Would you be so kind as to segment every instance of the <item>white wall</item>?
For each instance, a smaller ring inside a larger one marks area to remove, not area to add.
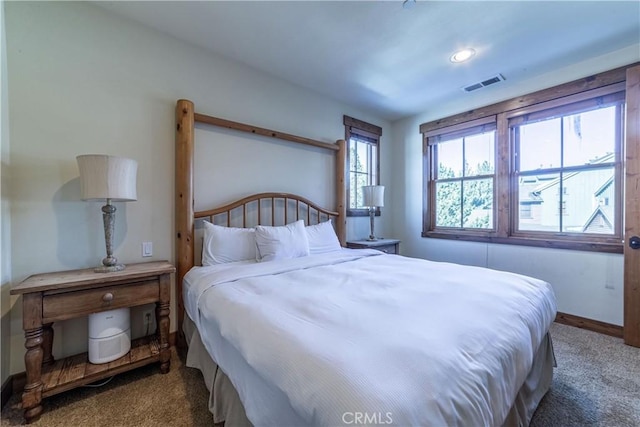
[[[506,270],[538,277],[547,281],[553,285],[558,301],[558,311],[619,325],[623,324],[623,255],[537,248],[522,246],[489,244],[422,238],[422,138],[418,128],[420,124],[553,86],[638,61],[640,57],[640,45],[635,45],[597,58],[558,70],[545,76],[527,81],[515,87],[506,84],[471,93],[465,100],[441,105],[436,109],[392,123],[392,137],[395,147],[391,168],[396,171],[404,171],[404,174],[395,174],[392,183],[392,205],[402,207],[394,213],[392,233],[402,240],[405,255],[441,261],[448,261]]]
[[[2,73],[2,319],[2,379],[6,378],[6,354],[10,354],[10,373],[22,371],[24,354],[20,299],[10,299],[10,344],[4,331],[7,326],[6,283],[18,283],[32,273],[89,267],[100,261],[104,252],[99,204],[80,202],[75,155],[91,153],[117,154],[139,160],[138,202],[117,205],[115,253],[124,263],[150,260],[140,256],[141,241],[154,241],[154,259],[174,259],[173,214],[174,109],[177,98],[194,100],[198,112],[331,142],[344,136],[343,113],[383,127],[381,182],[387,186],[387,206],[375,225],[380,234],[403,239],[401,249],[404,254],[512,270],[540,277],[554,284],[562,311],[621,325],[622,321],[622,256],[461,242],[421,238],[422,162],[419,124],[517,95],[499,88],[477,92],[463,104],[452,103],[390,125],[380,118],[255,71],[126,20],[87,3],[55,2],[8,2],[5,6],[9,77]],[[225,131],[197,129],[197,151],[203,141],[212,141],[216,148],[206,145],[198,162],[213,151],[211,184],[200,184],[197,191],[222,202],[235,198],[235,192],[271,190],[311,193],[307,197],[326,200],[330,178],[321,175],[333,162],[313,149],[301,148],[311,156],[300,161],[301,151],[285,151],[282,143],[273,141],[257,144],[256,140]],[[518,86],[519,95],[638,60],[638,45]],[[86,349],[86,321],[80,320],[56,324],[54,354],[57,358]],[[349,220],[348,238],[367,236],[368,218]],[[268,188],[263,179],[252,176],[256,168],[273,179],[278,188]],[[308,169],[315,175],[308,185],[300,183],[299,175]],[[6,134],[6,82],[10,82],[8,103],[10,134]],[[289,174],[284,167],[269,168],[270,161],[283,162],[296,170]],[[172,315],[171,331],[176,331],[176,318]],[[11,182],[6,181],[10,158]]]
[[[92,4],[64,2],[11,2],[6,5],[9,80],[10,150],[12,171],[11,232],[14,237],[11,247],[12,283],[17,283],[33,273],[89,267],[97,264],[104,255],[103,234],[98,203],[80,202],[76,155],[92,153],[106,153],[138,159],[138,201],[117,204],[115,254],[124,263],[150,260],[141,258],[141,241],[154,241],[154,259],[174,259],[174,112],[176,100],[184,98],[194,101],[198,112],[330,142],[344,137],[343,113],[382,126],[388,135],[389,123],[375,116],[286,83],[106,12]],[[308,197],[327,198],[325,187],[330,178],[322,174],[332,162],[310,150],[272,141],[257,146],[255,139],[224,131],[197,129],[197,135],[216,144],[210,166],[214,172],[207,184],[215,201],[228,201],[240,192],[266,189],[264,176],[255,178],[252,171],[259,168],[279,186],[269,191],[309,192]],[[86,349],[86,319],[55,324],[54,355],[60,357]],[[11,314],[11,373],[23,370],[23,334],[21,328],[21,300],[13,300]],[[367,219],[349,220],[348,237],[363,237],[369,233]],[[378,221],[381,232],[392,228],[390,211]],[[316,174],[306,185],[299,178],[306,169]],[[382,180],[390,176],[390,162],[382,164]],[[172,301],[171,331],[176,331],[175,305]],[[383,135],[382,147],[389,146],[390,136]],[[309,159],[300,155],[306,151],[311,151]],[[264,166],[276,160],[278,167]],[[294,173],[286,172],[293,165]]]
[[[11,299],[9,294],[11,282],[11,254],[10,250],[11,232],[9,189],[9,158],[8,105],[8,92],[5,20],[4,8],[5,2],[0,0],[0,56],[1,60],[0,64],[0,133],[0,200],[0,310],[0,384],[4,384],[5,380],[9,377],[11,348],[10,344],[11,306]]]

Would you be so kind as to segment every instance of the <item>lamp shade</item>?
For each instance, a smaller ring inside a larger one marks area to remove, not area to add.
[[[80,172],[81,194],[83,200],[101,200],[110,199],[114,201],[133,201],[137,199],[136,186],[137,162],[131,159],[120,157],[105,155],[81,155],[76,157]]]
[[[362,186],[363,196],[363,205],[366,207],[384,207],[384,186],[378,185],[373,185],[369,186]]]

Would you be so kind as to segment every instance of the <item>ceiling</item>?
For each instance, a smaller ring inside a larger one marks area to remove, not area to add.
[[[479,90],[490,91],[497,85],[512,85],[516,90],[518,83],[552,71],[640,43],[640,1],[500,1],[418,1],[410,8],[403,8],[402,0],[391,1],[308,1],[108,2],[97,2],[101,7],[287,81],[313,90],[337,100],[365,109],[391,120],[423,112],[443,101],[468,96],[461,88],[501,73],[506,81]],[[467,63],[453,64],[448,59],[458,48],[473,47],[478,53]]]

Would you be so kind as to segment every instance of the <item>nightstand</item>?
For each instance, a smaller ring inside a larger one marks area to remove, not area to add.
[[[41,399],[154,362],[160,362],[160,372],[167,373],[170,367],[169,330],[170,275],[175,272],[175,267],[166,261],[127,265],[124,271],[104,273],[97,273],[89,269],[32,275],[10,290],[12,295],[22,295],[23,311],[23,325],[26,341],[25,346],[27,350],[25,356],[26,382],[22,396],[22,404],[27,424],[38,420],[42,412]],[[156,333],[132,341],[130,352],[118,359],[104,364],[93,364],[88,361],[88,352],[56,360],[52,356],[53,333],[52,326],[54,322],[83,316],[102,311],[148,304],[156,302]]]
[[[378,250],[384,252],[388,254],[399,254],[399,248],[400,240],[394,239],[379,239],[374,241],[365,240],[349,241],[347,243],[347,248],[356,249],[373,249]]]

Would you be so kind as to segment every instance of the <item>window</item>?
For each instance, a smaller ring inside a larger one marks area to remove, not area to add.
[[[445,238],[612,252],[622,252],[622,145],[625,101],[624,82],[611,84],[610,80],[601,86],[582,92],[577,89],[560,98],[554,98],[552,93],[563,93],[563,85],[547,92],[547,100],[539,93],[531,95],[530,105],[526,105],[527,96],[484,108],[475,116],[471,112],[421,125],[424,140],[424,204],[423,237]],[[476,117],[484,112],[485,117]]]
[[[435,228],[493,230],[494,218],[493,208],[495,171],[495,117],[491,122],[458,131],[454,130],[448,133],[435,136],[428,139],[430,154],[432,161],[432,174],[430,192],[435,215],[434,222]]]
[[[364,216],[369,215],[368,209],[363,206],[362,186],[369,185],[376,185],[380,183],[379,170],[379,148],[382,131],[380,127],[344,115],[345,135],[348,153],[347,165],[349,184],[347,188],[347,197],[349,204],[347,211],[347,216]]]
[[[536,218],[519,216],[513,219],[513,236],[549,238],[560,237],[578,239],[583,235],[594,233],[599,235],[591,241],[597,241],[602,235],[621,236],[621,203],[606,206],[599,201],[608,197],[620,201],[621,197],[616,197],[616,174],[620,172],[621,133],[624,93],[619,92],[612,94],[522,114],[515,113],[515,117],[509,119],[510,139],[514,162],[511,174],[515,193],[520,206],[524,204],[535,205],[537,213]],[[610,227],[591,227],[594,223],[610,224]]]

